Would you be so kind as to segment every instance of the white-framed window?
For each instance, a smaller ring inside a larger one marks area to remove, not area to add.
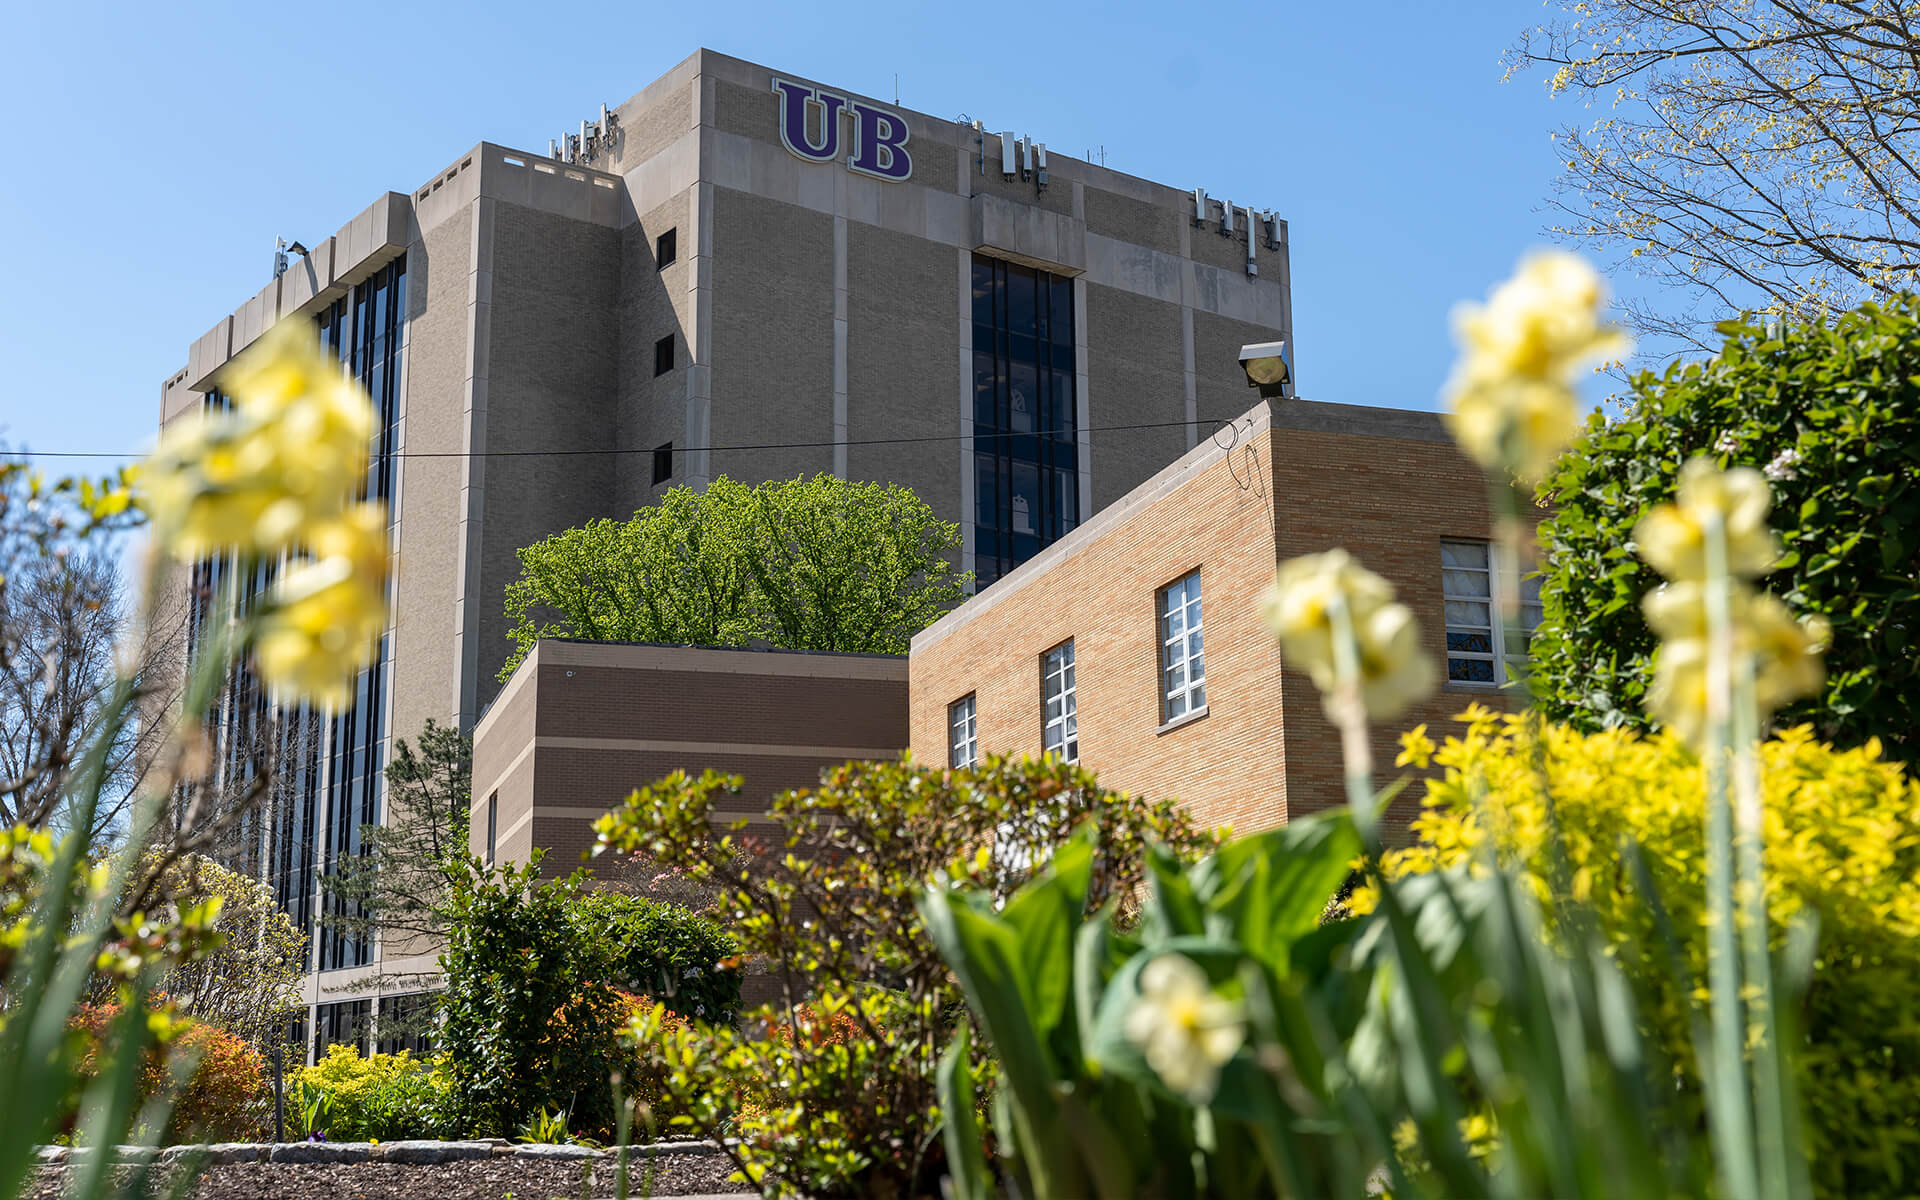
[[[1043,740],[1045,753],[1058,756],[1069,762],[1078,762],[1077,720],[1075,690],[1074,643],[1070,640],[1047,652],[1042,659]]]
[[[1201,601],[1201,573],[1198,569],[1160,590],[1158,604],[1160,645],[1161,721],[1168,722],[1205,708],[1206,700]]]
[[[950,704],[948,709],[950,742],[949,762],[951,768],[959,769],[973,766],[978,758],[976,707],[976,694],[970,694]]]
[[[1537,577],[1519,580],[1520,610],[1517,627],[1524,633],[1518,645],[1512,645],[1505,614],[1500,609],[1504,581],[1498,578],[1498,565],[1486,541],[1448,540],[1441,543],[1447,654],[1446,678],[1450,683],[1501,687],[1517,676],[1516,665],[1525,663],[1528,639],[1543,618]]]

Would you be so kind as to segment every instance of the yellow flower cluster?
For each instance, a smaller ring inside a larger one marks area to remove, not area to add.
[[[1369,715],[1391,718],[1431,691],[1436,677],[1435,665],[1421,649],[1417,624],[1407,606],[1395,602],[1391,584],[1365,568],[1342,549],[1299,557],[1282,564],[1266,600],[1266,618],[1282,642],[1288,665],[1307,671],[1328,700],[1339,684],[1335,652],[1334,606],[1342,604],[1348,613],[1356,643],[1361,699]]]
[[[1695,458],[1682,469],[1675,503],[1654,508],[1636,526],[1634,536],[1642,557],[1673,581],[1646,596],[1642,606],[1650,626],[1664,639],[1655,660],[1655,677],[1647,699],[1652,712],[1683,740],[1698,747],[1706,737],[1710,653],[1707,608],[1710,587],[1726,587],[1734,656],[1752,665],[1756,706],[1762,720],[1785,704],[1817,691],[1825,677],[1821,657],[1830,633],[1825,620],[1816,616],[1798,622],[1778,598],[1752,591],[1743,580],[1766,572],[1779,557],[1779,544],[1765,522],[1771,503],[1770,487],[1760,473],[1744,467],[1721,472],[1709,458]],[[1719,583],[1709,579],[1707,546],[1715,531],[1724,542],[1727,578]]]
[[[1920,947],[1920,781],[1875,745],[1843,750],[1818,742],[1804,725],[1779,732],[1758,745],[1769,930],[1777,948],[1799,910],[1817,914],[1819,971],[1800,1013],[1803,1048],[1795,1056],[1818,1195],[1907,1196],[1920,1176],[1920,1125],[1903,1119],[1920,1108]],[[1697,998],[1679,990],[1661,950],[1667,936],[1620,854],[1623,838],[1635,842],[1683,947],[1688,973],[1697,986],[1707,976],[1706,767],[1676,737],[1611,730],[1590,734],[1475,705],[1437,749],[1420,737],[1442,777],[1429,780],[1414,846],[1386,852],[1381,868],[1389,879],[1469,864],[1491,838],[1502,861],[1518,864],[1536,895],[1548,894],[1558,853],[1635,983],[1643,1020],[1677,1073],[1695,1071],[1691,1032]],[[1364,885],[1349,902],[1355,912],[1371,911],[1378,896]],[[1690,1079],[1675,1095],[1697,1114],[1700,1090]]]
[[[1515,276],[1497,287],[1485,305],[1463,305],[1455,313],[1456,336],[1463,353],[1448,386],[1448,426],[1463,449],[1489,471],[1509,470],[1529,482],[1542,476],[1577,432],[1581,414],[1572,386],[1577,370],[1594,361],[1623,354],[1631,344],[1623,332],[1599,319],[1605,285],[1583,260],[1562,252],[1543,252],[1525,258]]]
[[[297,555],[254,613],[254,658],[261,679],[284,694],[333,703],[344,701],[353,675],[371,659],[386,622],[387,530],[384,506],[354,502],[365,475],[374,418],[368,399],[301,320],[281,321],[222,374],[221,387],[233,397],[234,408],[185,418],[166,431],[139,477],[158,543],[184,562],[225,552],[270,559],[285,554]]]

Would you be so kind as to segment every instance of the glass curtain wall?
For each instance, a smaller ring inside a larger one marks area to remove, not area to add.
[[[1073,285],[1071,278],[977,254],[973,260],[973,331],[975,519],[975,567],[978,587],[985,587],[1075,527],[1079,521]]]
[[[340,357],[371,398],[377,413],[375,438],[365,488],[367,498],[389,503],[389,521],[394,483],[394,449],[398,433],[400,349],[405,320],[406,264],[404,256],[375,274],[320,316],[319,330],[323,343]],[[324,869],[331,872],[337,863],[366,852],[361,829],[381,819],[389,645],[383,636],[376,660],[357,677],[350,705],[330,718],[326,729],[328,833]],[[320,929],[318,970],[364,966],[372,960],[373,946],[334,927]],[[326,915],[352,915],[337,897],[325,901]]]

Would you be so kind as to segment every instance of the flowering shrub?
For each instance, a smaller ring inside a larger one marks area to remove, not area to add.
[[[1619,725],[1646,729],[1655,636],[1639,601],[1658,584],[1655,572],[1633,554],[1635,526],[1650,508],[1675,496],[1681,464],[1694,455],[1759,470],[1774,501],[1769,524],[1785,551],[1764,584],[1797,612],[1819,616],[1832,625],[1825,684],[1810,700],[1782,710],[1782,723],[1811,723],[1820,739],[1851,747],[1878,736],[1891,758],[1912,763],[1920,753],[1920,728],[1912,698],[1920,686],[1920,391],[1920,298],[1908,296],[1841,314],[1837,319],[1770,329],[1755,321],[1727,324],[1725,345],[1713,359],[1638,375],[1631,381],[1630,412],[1610,422],[1597,415],[1542,485],[1556,511],[1543,525],[1545,620],[1531,644],[1531,678],[1545,714],[1590,729]]]
[[[141,1068],[136,1094],[142,1102],[167,1090],[174,1062],[189,1058],[198,1060],[178,1094],[164,1130],[152,1130],[169,1142],[247,1140],[262,1135],[272,1122],[263,1057],[242,1037],[210,1025],[182,1019],[168,1047],[149,1049]],[[110,1029],[122,1010],[118,1003],[80,1006],[69,1025],[83,1039],[84,1049],[78,1073],[81,1081],[90,1081],[100,1072],[100,1057]]]
[[[1075,764],[990,758],[968,771],[931,769],[908,762],[856,763],[824,771],[819,787],[780,793],[770,805],[778,840],[773,845],[742,836],[741,825],[717,837],[713,802],[739,783],[710,772],[697,780],[680,773],[639,790],[597,825],[603,850],[647,858],[715,891],[715,910],[746,956],[761,960],[783,991],[781,1002],[744,1015],[741,1031],[700,1025],[671,1037],[644,1023],[635,1032],[643,1054],[667,1069],[666,1087],[680,1111],[673,1123],[706,1136],[729,1136],[739,1172],[770,1193],[902,1196],[934,1187],[943,1158],[935,1074],[940,1052],[964,1012],[952,975],[931,942],[915,903],[929,878],[941,871],[1004,899],[1084,822],[1100,827],[1103,848],[1089,863],[1088,895],[1093,905],[1132,903],[1145,877],[1145,847],[1154,840],[1181,856],[1195,856],[1213,843],[1173,804],[1107,791]]]
[[[389,1140],[436,1137],[446,1132],[443,1114],[451,1081],[443,1061],[418,1060],[408,1052],[362,1056],[356,1047],[334,1044],[316,1064],[290,1073],[288,1088],[302,1087],[328,1095],[327,1116],[320,1129],[332,1141]]]
[[[1920,967],[1920,784],[1872,747],[1843,751],[1821,744],[1806,727],[1794,727],[1763,743],[1761,754],[1769,908],[1777,936],[1802,911],[1818,915],[1817,956],[1800,1023],[1806,1042],[1797,1060],[1816,1186],[1828,1197],[1910,1195],[1920,1172],[1920,999],[1912,985]],[[1615,731],[1589,735],[1554,725],[1546,729],[1537,767],[1520,719],[1475,708],[1464,717],[1465,729],[1434,752],[1423,736],[1409,740],[1411,755],[1422,766],[1430,753],[1445,775],[1430,784],[1415,846],[1385,855],[1386,874],[1398,877],[1459,865],[1490,838],[1526,870],[1540,895],[1549,893],[1548,829],[1541,785],[1550,788],[1576,895],[1587,902],[1634,975],[1648,1027],[1679,1073],[1675,1083],[1700,1121],[1699,1067],[1692,1065],[1693,996],[1680,995],[1662,956],[1654,912],[1621,855],[1621,839],[1634,840],[1684,946],[1690,977],[1706,977],[1706,911],[1703,905],[1705,770],[1677,738]],[[1373,889],[1361,888],[1352,899],[1357,912],[1372,907]]]

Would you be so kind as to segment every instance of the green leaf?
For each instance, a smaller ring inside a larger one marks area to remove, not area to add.
[[[969,1027],[962,1022],[937,1068],[936,1085],[943,1118],[942,1134],[946,1148],[952,1200],[992,1200],[992,1178],[984,1156],[984,1140],[978,1124],[971,1074],[970,1037]]]
[[[1216,936],[1232,936],[1253,956],[1284,972],[1291,943],[1317,928],[1326,903],[1347,876],[1361,851],[1361,842],[1345,809],[1292,821],[1276,829],[1231,843],[1194,867],[1189,876],[1193,893],[1206,908],[1205,928]]]

